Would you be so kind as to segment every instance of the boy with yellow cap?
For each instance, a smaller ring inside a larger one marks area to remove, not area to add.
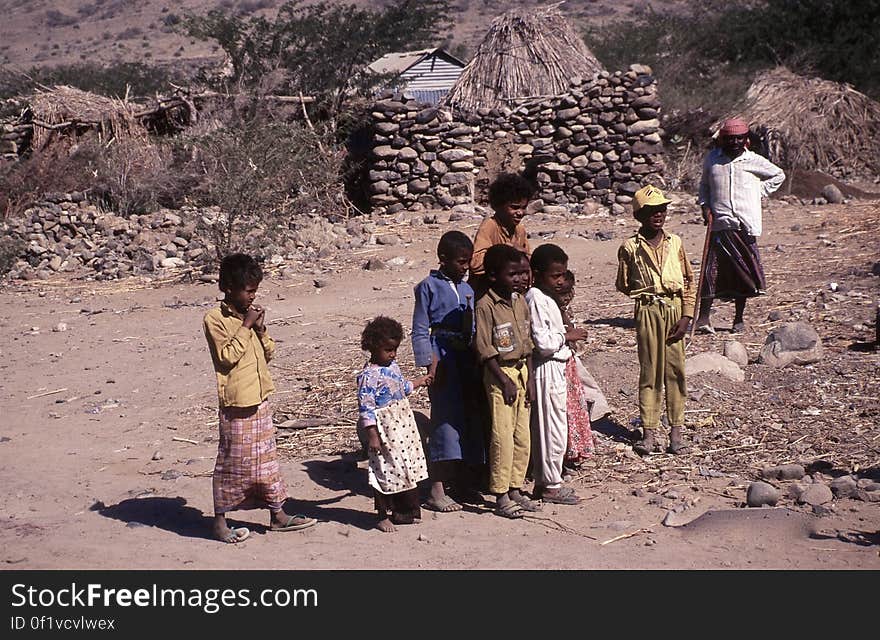
[[[633,204],[634,216],[642,225],[635,235],[624,242],[618,252],[619,265],[616,283],[616,289],[635,300],[634,311],[639,362],[639,407],[643,438],[632,447],[640,456],[652,453],[657,443],[655,433],[659,429],[665,391],[667,416],[670,428],[668,453],[676,454],[685,448],[682,438],[686,394],[684,345],[682,340],[693,317],[696,295],[693,274],[680,237],[663,229],[670,200],[656,187],[648,185],[635,193]]]

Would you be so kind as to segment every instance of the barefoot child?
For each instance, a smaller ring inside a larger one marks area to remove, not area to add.
[[[635,318],[637,345],[640,368],[639,381],[639,409],[644,438],[634,445],[634,451],[645,456],[654,450],[656,443],[655,433],[660,426],[664,387],[668,420],[671,428],[668,451],[674,454],[686,448],[682,440],[686,394],[684,345],[682,340],[693,316],[696,296],[692,270],[685,254],[680,237],[663,230],[669,201],[659,189],[649,185],[636,192],[633,201],[634,214],[641,226],[634,236],[622,244],[618,252],[619,265],[616,283],[617,289],[635,300]]]
[[[562,288],[569,258],[561,248],[553,244],[544,244],[535,249],[530,261],[535,283],[526,294],[531,320],[531,335],[534,346],[533,354],[536,401],[532,416],[533,447],[536,455],[533,472],[535,477],[535,496],[546,502],[570,505],[579,503],[580,499],[570,487],[563,487],[563,462],[569,440],[568,390],[566,376],[567,364],[575,358],[569,343],[585,339],[588,333],[582,328],[566,328],[558,305],[555,300]]]
[[[403,329],[399,322],[387,317],[379,316],[367,324],[361,335],[361,348],[370,353],[370,359],[358,377],[359,429],[365,432],[369,457],[369,484],[374,487],[376,509],[378,514],[377,528],[385,533],[395,531],[394,524],[412,524],[420,521],[421,515],[417,483],[428,476],[421,440],[407,397],[416,388],[430,383],[431,376],[424,376],[411,381],[406,380],[395,360],[398,347],[403,338]]]
[[[470,264],[470,274],[468,282],[475,291],[475,299],[481,298],[489,288],[489,281],[484,269],[484,258],[489,247],[500,244],[508,245],[528,255],[531,253],[525,227],[522,223],[529,202],[535,191],[533,184],[519,174],[505,173],[500,175],[490,184],[488,196],[490,205],[494,212],[493,216],[483,220],[475,235],[473,255]]]
[[[474,292],[464,279],[474,248],[469,238],[460,231],[449,231],[441,237],[437,247],[437,256],[441,265],[415,287],[415,303],[413,315],[412,343],[415,364],[426,368],[433,381],[428,390],[431,403],[431,415],[427,444],[431,490],[425,506],[433,511],[448,512],[461,510],[461,505],[445,493],[444,481],[453,482],[462,490],[468,472],[485,463],[484,428],[480,419],[483,413],[475,389],[480,384],[477,364],[471,347],[474,330]]]
[[[521,260],[520,252],[507,244],[498,244],[489,248],[485,257],[485,266],[490,285],[488,292],[477,302],[475,348],[483,368],[483,381],[488,399],[492,423],[489,450],[489,489],[496,497],[495,514],[507,518],[521,518],[524,510],[536,510],[540,507],[521,493],[529,460],[530,447],[529,414],[532,342],[529,329],[529,311],[524,299],[514,291],[528,279],[528,273]]]
[[[270,529],[274,531],[300,530],[314,525],[317,520],[300,515],[289,515],[282,509],[287,496],[276,455],[275,430],[267,397],[275,390],[267,366],[276,346],[265,326],[265,309],[253,303],[263,276],[261,268],[252,257],[242,254],[231,254],[222,259],[220,266],[219,287],[225,294],[224,301],[205,315],[203,323],[217,378],[219,401],[219,446],[213,477],[214,522],[213,531],[218,540],[228,543],[241,542],[249,536],[248,528],[229,529],[225,515],[228,511],[239,509],[268,508],[270,512]]]

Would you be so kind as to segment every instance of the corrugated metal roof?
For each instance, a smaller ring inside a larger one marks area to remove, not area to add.
[[[367,67],[372,71],[379,74],[385,74],[392,73],[399,74],[403,73],[429,56],[434,56],[438,54],[450,61],[450,64],[457,63],[463,68],[466,64],[459,60],[447,52],[440,48],[430,48],[421,50],[405,52],[396,52],[388,53],[372,63]]]
[[[461,74],[463,69],[435,56],[430,56],[409,68],[398,77],[398,84],[404,84],[409,89],[450,89]]]
[[[438,105],[448,93],[448,89],[443,89],[425,90],[408,88],[404,91],[404,95],[414,99],[421,104]]]

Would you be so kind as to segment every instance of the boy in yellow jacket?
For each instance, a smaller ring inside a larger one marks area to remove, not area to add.
[[[635,235],[623,243],[618,252],[619,265],[616,283],[617,289],[635,300],[634,311],[639,362],[639,407],[643,438],[633,446],[639,455],[648,455],[656,448],[655,432],[660,426],[664,387],[668,420],[670,428],[668,452],[675,454],[683,450],[682,432],[686,396],[684,338],[694,313],[696,291],[692,270],[686,257],[680,237],[663,229],[669,200],[655,187],[649,185],[636,192],[633,201],[634,216],[642,225]]]

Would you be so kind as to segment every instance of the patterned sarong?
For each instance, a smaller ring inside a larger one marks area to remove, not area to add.
[[[369,452],[369,469],[368,474],[369,484],[382,494],[392,494],[414,489],[419,481],[426,479],[428,475],[426,462],[419,432],[408,400],[403,398],[376,410],[377,427],[381,446],[378,454]]]
[[[214,513],[221,514],[231,510],[265,508],[276,510],[281,508],[287,496],[284,483],[281,478],[276,449],[275,430],[268,400],[256,407],[222,407],[219,412],[219,425],[220,437],[213,479]]]
[[[567,390],[566,408],[568,427],[568,439],[565,460],[571,462],[580,462],[593,453],[594,449],[590,418],[590,401],[579,372],[577,355],[567,361],[565,371]]]
[[[725,230],[712,232],[706,260],[701,298],[733,299],[743,297],[752,297],[764,294],[766,286],[764,273],[757,246],[756,238],[741,230]]]

